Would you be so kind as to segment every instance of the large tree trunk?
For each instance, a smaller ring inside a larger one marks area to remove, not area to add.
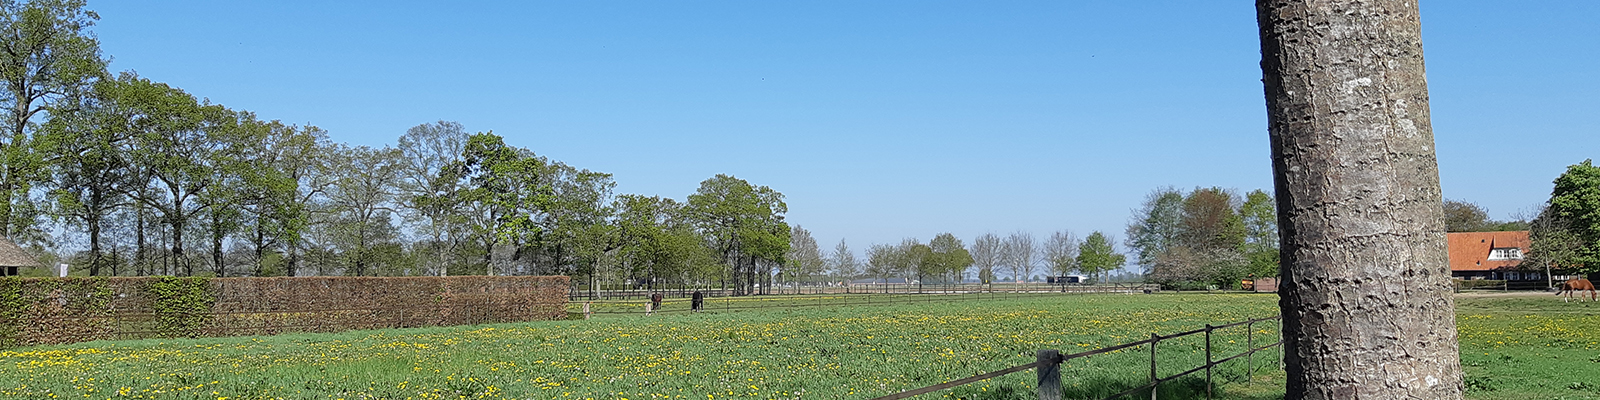
[[[1437,169],[1431,129],[1416,0],[1257,0],[1264,75],[1281,234],[1282,298],[1288,399],[1461,399],[1462,383]]]

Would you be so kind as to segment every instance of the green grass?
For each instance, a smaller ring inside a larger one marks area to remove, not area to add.
[[[1070,353],[1147,338],[1151,332],[1169,333],[1275,314],[1276,296],[1236,294],[1032,296],[1011,299],[862,306],[833,305],[801,308],[612,317],[589,320],[258,337],[104,342],[25,348],[0,352],[0,398],[52,398],[289,399],[570,398],[636,399],[799,398],[869,398],[1031,362],[1037,349],[1054,348]],[[1593,303],[1564,305],[1552,298],[1462,298],[1462,354],[1472,398],[1595,398],[1594,377],[1599,375]],[[1065,392],[1072,398],[1098,397],[1147,382],[1149,347],[1138,347],[1065,363],[1062,368]],[[1259,353],[1255,364],[1271,366],[1247,382],[1241,361],[1218,368],[1220,398],[1268,399],[1281,397],[1282,373],[1276,370],[1276,351]],[[1031,399],[1033,374],[1029,371],[927,395],[921,398]],[[1198,335],[1166,342],[1157,347],[1160,373],[1167,376],[1203,363],[1204,338]],[[1162,398],[1203,398],[1203,374],[1161,385]],[[1245,349],[1243,326],[1217,331],[1212,340],[1219,358]],[[1255,326],[1258,341],[1276,340],[1276,324]]]

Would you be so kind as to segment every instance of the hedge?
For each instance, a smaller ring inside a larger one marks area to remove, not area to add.
[[[507,277],[468,276],[464,277],[326,277],[228,278],[178,277],[0,278],[0,348],[90,341],[153,338],[265,335],[292,332],[332,332],[349,330],[554,320],[566,318],[568,276]]]

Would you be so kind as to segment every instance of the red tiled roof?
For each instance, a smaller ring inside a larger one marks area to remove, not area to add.
[[[1460,232],[1447,234],[1450,265],[1453,271],[1484,271],[1507,267],[1514,267],[1523,260],[1488,260],[1492,249],[1513,247],[1520,248],[1524,255],[1528,254],[1530,246],[1529,231],[1505,231],[1501,232]]]

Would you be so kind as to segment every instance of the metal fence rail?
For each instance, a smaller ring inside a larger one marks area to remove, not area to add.
[[[1122,398],[1149,389],[1151,399],[1157,399],[1159,384],[1202,371],[1206,371],[1206,396],[1209,400],[1213,394],[1213,368],[1218,365],[1241,358],[1246,358],[1247,376],[1253,376],[1255,369],[1252,356],[1259,351],[1282,345],[1283,339],[1256,348],[1254,341],[1254,324],[1261,322],[1281,319],[1281,315],[1214,326],[1207,324],[1204,328],[1168,335],[1150,334],[1152,338],[1088,351],[1064,355],[1055,349],[1042,349],[1037,352],[1035,362],[1015,366],[997,371],[986,373],[880,397],[872,400],[899,400],[1032,369],[1036,370],[1038,398],[1042,400],[1060,400],[1062,396],[1060,365],[1066,361],[1144,345],[1150,345],[1150,364],[1149,383],[1128,389],[1102,399],[1107,400]],[[1156,350],[1160,342],[1197,334],[1205,334],[1205,355],[1206,361],[1203,365],[1172,375],[1161,377],[1157,371]],[[1246,326],[1247,336],[1246,351],[1221,359],[1215,359],[1213,353],[1212,332],[1219,329],[1241,326]]]

